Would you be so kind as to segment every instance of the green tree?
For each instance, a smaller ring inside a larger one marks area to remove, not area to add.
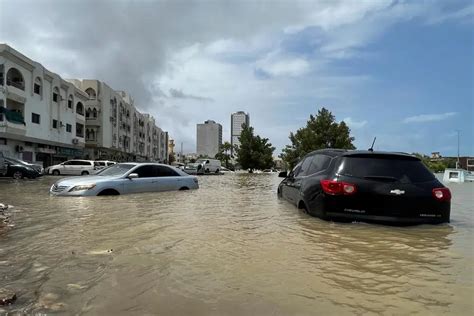
[[[449,166],[449,162],[447,159],[431,160],[429,156],[418,153],[413,153],[411,154],[419,158],[425,165],[427,167],[432,171],[436,173],[437,172],[443,172]]]
[[[310,152],[319,149],[329,148],[352,149],[356,149],[353,144],[354,138],[350,136],[350,129],[344,121],[337,123],[334,115],[324,107],[318,111],[316,116],[311,115],[305,127],[301,128],[295,133],[291,132],[289,138],[292,144],[285,147],[280,156],[291,170],[301,158]]]
[[[224,163],[226,168],[229,168],[230,166],[229,162],[233,157],[231,154],[232,145],[228,142],[224,142],[220,147],[219,151],[215,156],[215,158],[220,160],[223,164]]]
[[[240,144],[236,151],[237,155],[237,160],[243,169],[268,169],[273,167],[273,153],[275,149],[267,138],[262,138],[258,135],[254,136],[254,128],[243,123],[241,135],[239,138]]]

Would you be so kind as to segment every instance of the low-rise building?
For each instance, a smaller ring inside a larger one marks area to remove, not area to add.
[[[168,134],[160,129],[151,115],[138,112],[133,99],[127,92],[114,90],[105,83],[98,80],[64,79],[5,44],[0,44],[0,150],[4,155],[42,164],[46,167],[68,159],[79,158],[124,161],[167,161],[168,145]]]
[[[86,104],[86,150],[88,159],[99,159],[119,161],[164,161],[161,148],[166,149],[167,143],[160,137],[163,132],[156,124],[155,120],[151,115],[142,113],[135,107],[133,98],[124,91],[116,91],[103,82],[96,80],[82,80],[72,79],[69,81],[86,92],[89,98]]]
[[[84,92],[54,73],[5,44],[0,44],[0,150],[6,155],[32,162],[42,163],[45,167],[68,159],[82,157],[85,144],[85,104],[89,96]]]

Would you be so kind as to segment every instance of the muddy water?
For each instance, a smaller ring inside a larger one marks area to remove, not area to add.
[[[46,177],[37,181],[15,182],[0,180],[0,201],[16,206],[10,211],[12,227],[0,229],[0,286],[16,290],[19,299],[10,307],[0,307],[0,313],[15,311],[31,313],[98,314],[163,314],[248,315],[381,314],[472,314],[474,306],[474,261],[473,238],[474,184],[450,185],[453,194],[452,223],[444,225],[401,228],[364,224],[340,224],[322,221],[304,214],[288,203],[278,200],[275,193],[279,180],[274,174],[235,175],[200,177],[201,188],[195,191],[88,198],[61,198],[48,196],[48,188],[58,178]]]

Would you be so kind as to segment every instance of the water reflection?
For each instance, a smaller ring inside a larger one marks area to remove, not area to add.
[[[224,176],[200,177],[201,189],[187,192],[154,193],[113,197],[81,198],[66,198],[50,197],[45,193],[56,178],[45,178],[34,182],[1,184],[1,199],[16,206],[12,217],[15,227],[0,236],[0,286],[18,289],[18,302],[5,310],[29,313],[50,313],[56,311],[69,314],[83,313],[100,314],[213,314],[217,315],[266,314],[332,314],[336,313],[360,314],[373,313],[406,314],[410,313],[435,314],[447,313],[464,314],[472,311],[473,280],[472,223],[466,222],[473,210],[465,205],[464,188],[459,191],[460,205],[453,203],[453,224],[447,225],[399,228],[365,224],[344,224],[327,222],[308,216],[287,203],[276,198],[276,189],[280,179],[273,174],[234,174]],[[456,200],[458,193],[454,187],[453,194]]]

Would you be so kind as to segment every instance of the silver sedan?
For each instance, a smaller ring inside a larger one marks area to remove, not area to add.
[[[65,178],[58,181],[50,188],[50,194],[54,195],[71,196],[119,195],[123,194],[147,192],[155,192],[177,190],[186,190],[199,188],[197,177],[189,175],[177,168],[162,164],[154,163],[121,163],[109,167],[92,176],[86,176],[70,178]]]

